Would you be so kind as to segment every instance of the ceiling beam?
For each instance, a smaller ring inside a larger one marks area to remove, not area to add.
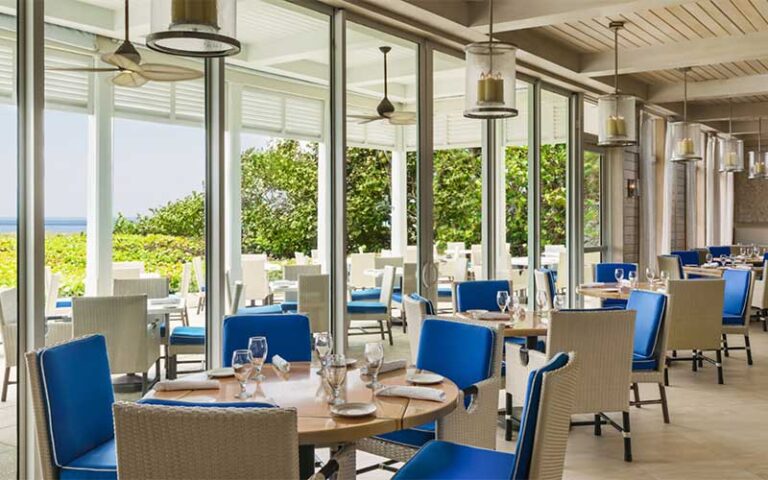
[[[580,70],[579,53],[577,50],[569,48],[565,43],[557,41],[535,30],[525,30],[527,31],[505,32],[493,36],[498,40],[512,44],[524,51],[534,56],[544,59],[570,71],[576,72]]]
[[[768,32],[759,32],[738,36],[731,36],[720,38],[709,38],[656,46],[619,50],[619,73],[623,74],[672,69],[691,66],[709,65],[728,62],[751,60],[768,57]],[[614,69],[614,52],[609,51],[581,55],[581,73],[592,77],[612,74]]]
[[[730,108],[728,104],[694,104],[688,106],[689,119],[701,122],[706,122],[727,121],[730,115]],[[733,119],[753,119],[759,117],[764,117],[768,119],[768,102],[756,102],[754,103],[733,103],[732,107]],[[682,111],[682,103],[662,104],[671,109]],[[768,127],[768,120],[765,125]]]
[[[688,83],[688,100],[736,97],[768,94],[768,74],[760,74],[721,80],[711,80],[699,82]],[[650,87],[648,101],[655,103],[667,103],[683,100],[683,85],[679,83],[654,86]]]

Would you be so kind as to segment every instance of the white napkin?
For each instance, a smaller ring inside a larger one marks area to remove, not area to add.
[[[156,391],[167,391],[190,390],[210,390],[214,389],[218,390],[221,386],[217,380],[195,380],[179,379],[177,380],[163,380],[158,382],[154,387]]]
[[[379,396],[403,397],[408,398],[441,402],[445,402],[445,392],[437,389],[417,386],[388,386],[383,388],[376,393]]]
[[[407,368],[407,361],[404,359],[396,359],[398,360],[384,361],[378,373],[381,374],[397,370]],[[367,375],[367,366],[361,367],[361,374]]]
[[[702,267],[719,267],[720,265],[719,263],[715,262],[709,262],[711,263],[706,263],[702,264]]]
[[[606,283],[604,282],[592,282],[590,283],[585,283],[580,286],[583,288],[593,288],[602,287],[606,285]]]
[[[286,361],[285,359],[278,355],[274,355],[272,358],[272,363],[274,367],[283,373],[289,373],[291,368],[290,362]]]

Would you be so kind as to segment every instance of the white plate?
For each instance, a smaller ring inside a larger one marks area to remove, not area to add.
[[[440,375],[431,373],[414,373],[406,377],[406,380],[411,383],[419,385],[428,385],[441,383],[444,379],[444,377]]]
[[[216,368],[208,371],[206,375],[210,378],[224,378],[234,376],[234,372],[233,368],[229,367],[225,367],[221,368]]]
[[[335,405],[331,407],[331,413],[338,416],[356,418],[368,416],[374,414],[377,409],[376,405],[371,403],[346,403],[341,405]]]
[[[476,317],[485,313],[488,313],[488,310],[482,309],[470,309],[465,312],[471,315],[471,316]]]

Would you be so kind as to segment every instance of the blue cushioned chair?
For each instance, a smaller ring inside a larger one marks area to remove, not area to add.
[[[748,366],[753,364],[749,335],[749,327],[750,309],[753,286],[751,270],[735,269],[726,269],[723,273],[723,278],[725,285],[723,312],[723,349],[725,356],[729,357],[729,350],[746,350]],[[736,334],[744,336],[745,346],[734,347],[728,345],[727,334]]]
[[[392,478],[401,480],[420,479],[487,479],[517,479],[540,478],[546,473],[546,478],[558,478],[562,476],[570,418],[570,409],[574,399],[577,374],[573,367],[573,360],[565,353],[559,353],[540,369],[531,372],[528,378],[526,399],[523,411],[520,434],[513,454],[442,441],[430,441]],[[548,405],[548,415],[538,415],[543,405]],[[556,378],[560,381],[549,383]],[[547,388],[542,388],[546,382]]]
[[[237,315],[271,315],[291,312],[295,312],[297,308],[297,302],[289,302],[291,301],[278,304],[265,305],[261,306],[244,307],[237,309]]]
[[[275,355],[279,355],[289,362],[307,362],[311,360],[312,343],[309,320],[307,316],[296,314],[279,314],[277,315],[238,315],[225,317],[222,328],[222,363],[225,368],[231,366],[232,355],[235,349],[247,349],[249,338],[256,336],[263,336],[267,338],[268,350],[267,363],[271,362],[271,358]]]
[[[114,400],[105,338],[100,335],[91,335],[51,347],[27,353],[26,358],[35,414],[37,436],[44,478],[77,479],[117,479],[112,410]]]
[[[709,252],[714,258],[718,258],[722,256],[728,256],[732,255],[732,250],[730,246],[709,246]]]
[[[633,342],[632,383],[634,400],[631,405],[638,406],[652,404],[661,404],[664,422],[669,424],[669,415],[664,382],[664,374],[666,351],[666,326],[665,319],[667,300],[667,296],[662,293],[637,290],[633,290],[630,294],[626,309],[636,311]],[[654,383],[658,385],[660,394],[659,399],[651,400],[640,400],[638,383]]]
[[[453,440],[466,444],[487,448],[494,448],[496,439],[496,422],[503,330],[500,325],[489,326],[471,322],[426,318],[421,326],[416,363],[417,368],[437,373],[451,380],[463,391],[464,405],[438,421],[381,435],[358,443],[358,448],[374,454],[386,456],[397,461],[406,461],[425,443],[436,438],[436,430],[443,432],[440,438]],[[469,423],[476,425],[470,429],[459,428]],[[455,356],[445,352],[462,352]]]
[[[414,300],[421,302],[425,307],[425,314],[429,316],[436,315],[436,311],[434,305],[432,301],[416,293],[412,293],[409,297]]]
[[[380,291],[380,295],[376,301],[361,300],[348,302],[346,319],[348,323],[348,335],[361,335],[380,334],[383,341],[389,335],[389,344],[393,346],[391,307],[395,273],[395,267],[387,264],[384,269]]]
[[[672,251],[670,255],[676,255],[680,258],[683,265],[700,266],[699,257],[699,253],[694,250],[689,250],[687,251]]]
[[[199,360],[186,360],[182,361],[178,360],[178,355],[204,355],[206,338],[205,331],[205,327],[191,326],[176,326],[172,331],[167,344],[167,359],[166,376],[170,379],[174,379],[178,375],[178,363],[199,363]]]
[[[624,270],[624,278],[626,279],[631,271],[637,271],[637,264],[629,263],[600,263],[594,265],[594,278],[596,282],[615,283],[615,271],[620,268]],[[625,308],[627,301],[619,299],[604,299],[601,305],[608,307],[618,306],[619,307]]]
[[[350,293],[351,301],[377,301],[381,294],[381,288],[377,287],[372,288],[368,288],[352,290]]]

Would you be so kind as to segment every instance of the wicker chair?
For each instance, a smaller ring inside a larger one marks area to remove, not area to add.
[[[658,268],[659,272],[666,272],[670,280],[679,280],[685,278],[682,262],[680,257],[676,255],[658,255],[657,260]]]
[[[266,260],[259,258],[250,258],[242,260],[242,275],[244,287],[243,296],[247,304],[254,305],[258,302],[263,305],[272,303],[273,295],[270,289],[266,267]]]
[[[562,478],[569,428],[569,423],[579,376],[579,354],[558,353],[545,365],[531,373],[526,380],[526,403],[524,411],[521,432],[514,455],[508,453],[439,441],[431,442],[419,451],[393,478],[400,480],[442,480],[476,478],[489,479],[540,479],[553,480]]]
[[[725,283],[722,336],[725,357],[729,357],[729,350],[746,350],[747,365],[752,365],[753,361],[749,336],[750,307],[752,303],[754,287],[754,276],[752,270],[732,269],[726,269],[723,273],[723,279]],[[728,334],[744,335],[744,346],[733,347],[729,346],[727,338]]]
[[[417,267],[415,263],[404,263],[403,266],[400,288],[394,288],[392,297],[393,307],[399,308],[401,316],[401,320],[403,325],[403,332],[407,333],[408,320],[403,301],[403,298],[417,292]]]
[[[556,293],[554,277],[554,272],[548,269],[537,269],[534,273],[534,278],[536,291],[544,291],[546,295],[546,300],[545,311],[550,311],[553,307],[553,300]]]
[[[417,361],[419,342],[422,324],[427,315],[435,315],[433,304],[428,300],[415,293],[410,296],[403,298],[403,303],[406,315],[409,320],[409,325],[408,336],[411,355],[413,365]]]
[[[113,280],[113,296],[126,296],[145,295],[148,299],[165,298],[169,297],[169,281],[167,277],[162,277],[158,278],[124,279],[117,279]]]
[[[751,307],[757,310],[756,314],[758,319],[763,323],[763,331],[768,331],[768,288],[766,288],[766,282],[768,275],[768,261],[765,261],[763,268],[763,278],[754,280],[754,289],[752,298]]]
[[[200,314],[205,305],[206,297],[206,290],[205,277],[203,267],[203,261],[202,257],[193,257],[192,261],[193,271],[198,290],[197,292],[198,296],[197,314]]]
[[[678,351],[689,350],[693,352],[692,357],[667,356],[666,361],[667,366],[676,361],[692,361],[693,372],[697,370],[699,365],[706,361],[716,366],[718,373],[718,383],[723,384],[721,332],[722,332],[722,317],[725,281],[718,279],[702,279],[693,281],[679,280],[670,280],[667,290],[669,298],[666,317],[667,329],[667,341],[666,350]],[[664,369],[664,384],[669,386],[669,368]],[[704,355],[704,351],[713,351],[717,354],[715,360]]]
[[[486,323],[440,319],[427,319],[422,326],[418,358],[415,366],[449,377],[463,390],[458,401],[459,407],[436,422],[413,428],[358,441],[357,448],[392,460],[388,464],[408,461],[423,444],[434,439],[447,440],[483,448],[494,449],[496,442],[496,426],[503,340],[503,325],[498,325],[491,329]],[[454,351],[458,348],[464,349],[469,354],[456,360],[456,356],[444,354],[448,351]],[[387,465],[383,464],[357,470],[361,473]]]
[[[297,419],[296,411],[292,409],[264,408],[231,408],[184,406],[166,406],[118,402],[113,405],[118,473],[119,479],[207,479],[218,478],[250,480],[255,479],[299,478]]]
[[[394,267],[386,266],[383,273],[381,290],[378,302],[362,301],[348,301],[346,319],[348,336],[361,335],[380,334],[383,341],[388,334],[390,345],[393,345],[392,329],[391,306],[394,278]]]
[[[514,397],[524,398],[526,381],[531,370],[543,365],[557,352],[574,351],[579,357],[580,377],[576,392],[576,400],[573,410],[573,414],[594,414],[594,421],[573,422],[573,425],[594,425],[596,435],[601,435],[601,425],[607,422],[621,432],[624,438],[624,460],[632,461],[630,429],[629,396],[633,351],[633,340],[635,313],[621,310],[584,310],[580,311],[555,311],[551,313],[547,339],[547,353],[526,350],[523,346],[506,343],[506,391]],[[604,412],[622,412],[622,426],[610,419]]]
[[[310,275],[302,274],[298,279],[298,298],[297,311],[309,317],[311,332],[317,332],[328,331],[329,327],[329,316],[330,278],[328,274],[316,274]]]
[[[160,327],[156,322],[148,325],[147,310],[147,298],[144,294],[135,296],[91,297],[77,297],[73,299],[73,336],[78,337],[90,334],[99,334],[105,337],[113,375],[142,372],[142,392],[146,393],[149,386],[147,373],[153,364],[156,366],[156,380],[160,379]]]
[[[375,277],[365,274],[366,270],[375,269],[375,253],[356,253],[349,256],[349,285],[351,288],[360,289],[375,287]]]

